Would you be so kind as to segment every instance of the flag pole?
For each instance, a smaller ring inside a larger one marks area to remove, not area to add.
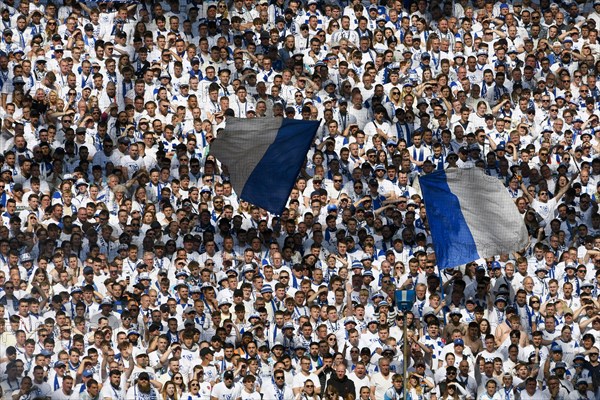
[[[441,272],[441,271],[438,267],[438,274],[440,289],[441,295],[441,299],[443,302],[445,297],[443,283]],[[446,305],[445,304],[443,308],[442,306],[442,310],[444,318],[444,325],[446,325],[447,321],[446,312],[445,307],[446,309]]]
[[[407,397],[407,384],[408,378],[407,374],[408,370],[408,349],[407,326],[407,317],[406,319],[407,314],[405,311],[403,314],[403,345],[404,356],[403,369],[403,387],[404,399],[408,398]]]

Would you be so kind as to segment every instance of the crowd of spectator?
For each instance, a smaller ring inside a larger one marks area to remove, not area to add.
[[[106,2],[1,0],[0,17],[0,398],[16,400],[583,400],[600,399],[600,213],[600,41],[600,0],[432,0],[186,0]],[[527,249],[439,270],[417,177],[451,168],[479,168],[504,183],[531,236]],[[322,121],[282,215],[275,215],[238,197],[226,167],[209,150],[230,118],[281,118]],[[417,300],[410,311],[402,312],[395,305],[395,290],[415,290]]]

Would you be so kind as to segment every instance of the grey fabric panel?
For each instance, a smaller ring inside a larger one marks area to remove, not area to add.
[[[210,152],[222,163],[228,167],[232,185],[235,191],[240,194],[249,176],[274,140],[282,123],[283,118],[264,118],[244,119],[228,117],[225,128],[210,145]]]
[[[458,197],[463,215],[471,231],[481,257],[490,257],[522,250],[528,243],[528,235],[523,218],[519,213],[515,204],[502,183],[496,178],[487,175],[479,168],[461,169],[453,168],[446,170],[447,181],[450,188]]]

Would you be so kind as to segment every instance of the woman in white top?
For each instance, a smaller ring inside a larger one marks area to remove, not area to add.
[[[210,400],[211,387],[208,382],[201,382],[198,380],[194,379],[189,382],[188,387],[188,391],[184,392],[179,398],[179,400]],[[202,376],[202,374],[199,375]]]

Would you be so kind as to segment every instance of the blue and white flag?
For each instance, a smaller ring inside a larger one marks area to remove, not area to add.
[[[454,267],[479,259],[505,254],[524,249],[528,243],[528,234],[523,219],[502,183],[496,178],[488,176],[479,168],[463,169],[453,168],[422,176],[419,179],[425,205],[438,266],[440,269]]]
[[[232,185],[238,195],[238,197],[278,215],[284,210],[288,198],[321,122],[278,118],[265,118],[243,119],[228,117],[225,128],[210,145],[210,152],[228,168]]]

